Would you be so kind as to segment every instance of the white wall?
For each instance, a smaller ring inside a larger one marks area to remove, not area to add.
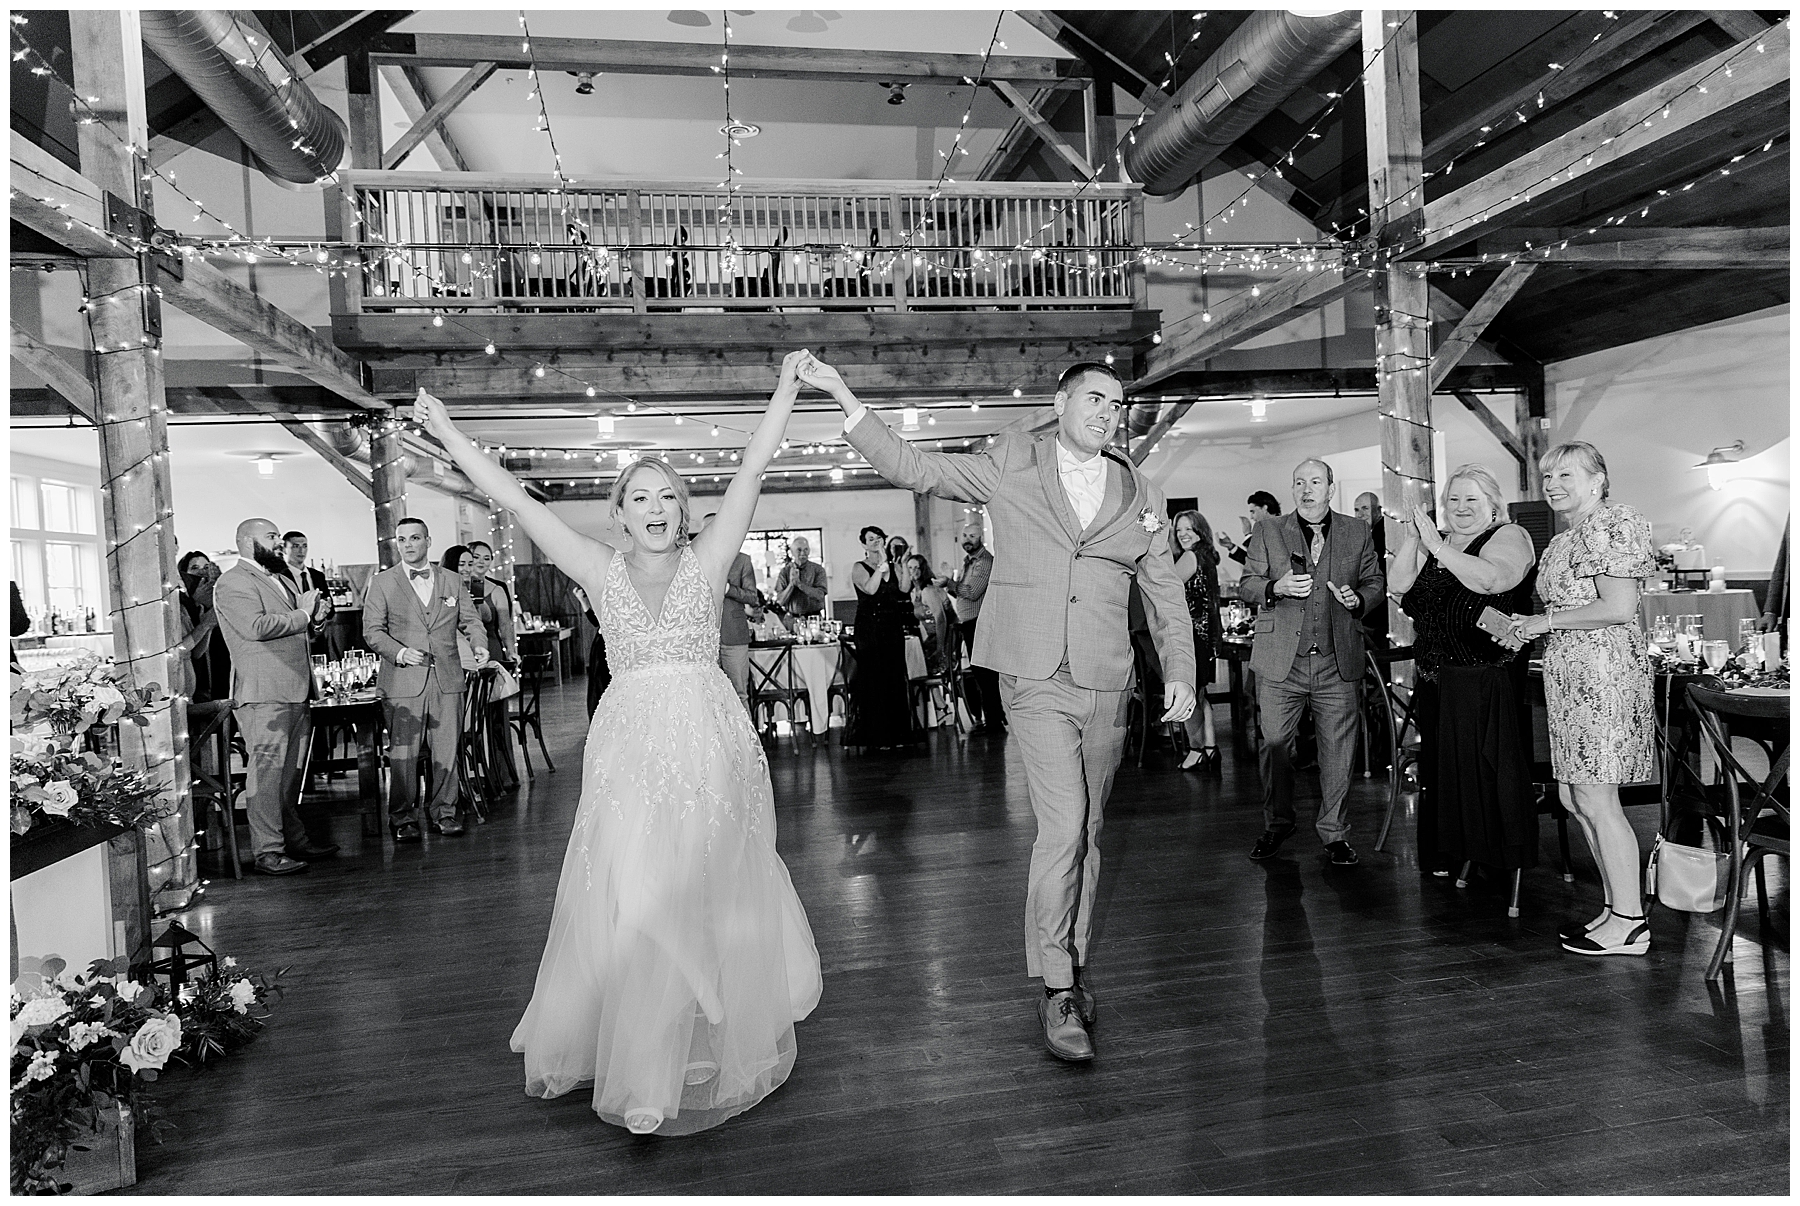
[[[1790,506],[1789,307],[1783,306],[1561,362],[1546,369],[1552,419],[1551,442],[1579,439],[1593,443],[1608,460],[1612,498],[1638,508],[1652,521],[1656,544],[1676,540],[1682,527],[1691,527],[1714,565],[1724,565],[1729,576],[1760,577],[1769,574]],[[1712,448],[1740,439],[1747,445],[1736,480],[1718,492],[1709,489],[1706,472],[1694,468]]]

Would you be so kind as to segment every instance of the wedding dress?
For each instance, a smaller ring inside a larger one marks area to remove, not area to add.
[[[532,999],[510,1042],[524,1056],[527,1094],[552,1098],[592,1080],[594,1110],[604,1120],[640,1132],[681,1136],[714,1126],[754,1105],[784,1082],[795,1060],[794,1023],[809,1015],[822,993],[820,962],[805,913],[775,847],[775,821],[767,762],[743,706],[719,665],[720,608],[691,547],[682,549],[659,616],[652,616],[628,578],[623,554],[612,558],[596,608],[614,678],[592,717],[584,761],[583,787]]]

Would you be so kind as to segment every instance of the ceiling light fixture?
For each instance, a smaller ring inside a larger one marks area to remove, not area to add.
[[[920,426],[919,417],[919,409],[915,407],[907,407],[902,409],[902,431],[918,431]]]
[[[878,86],[889,89],[888,104],[896,106],[904,104],[906,100],[906,83],[893,83],[885,81],[878,81]]]
[[[615,433],[615,417],[609,412],[601,411],[594,416],[597,429],[598,438],[612,438]]]
[[[254,458],[259,475],[266,477],[273,476],[278,458],[270,454],[263,454]]]
[[[754,124],[734,119],[720,128],[720,134],[736,139],[756,137],[760,132],[760,127]]]

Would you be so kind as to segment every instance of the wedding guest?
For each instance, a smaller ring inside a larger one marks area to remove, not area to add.
[[[186,583],[190,568],[199,569],[198,561],[214,570],[212,577],[196,575],[197,599],[185,586],[177,593],[178,615],[181,637],[172,652],[175,656],[171,671],[171,693],[186,695],[192,704],[213,700],[210,670],[207,659],[218,626],[213,594],[213,582],[217,575],[216,569],[203,553],[192,551],[177,560],[178,573]]]
[[[949,595],[934,579],[929,562],[922,554],[912,554],[907,559],[907,568],[913,584],[911,594],[914,616],[919,624],[928,667],[933,674],[945,674],[956,665],[957,630],[952,620]]]
[[[1790,604],[1788,585],[1788,564],[1790,519],[1784,525],[1784,530],[1766,590],[1764,606],[1758,625],[1759,631],[1767,632],[1776,631],[1786,633],[1789,618]]]
[[[305,533],[295,530],[282,535],[284,570],[299,592],[316,591],[325,602],[325,616],[329,617],[334,609],[330,599],[327,581],[323,572],[307,565],[309,543]],[[330,635],[324,624],[315,624],[310,639],[311,654],[333,655]]]
[[[591,721],[601,696],[612,681],[604,638],[591,602],[583,589],[578,585],[572,587],[574,597],[583,610],[588,623],[595,628],[595,634],[590,644],[586,662],[587,685],[586,696],[587,715]]]
[[[462,729],[464,674],[457,646],[457,634],[467,641],[478,664],[487,661],[486,631],[460,578],[429,564],[430,529],[423,521],[409,517],[397,523],[395,540],[402,562],[373,576],[364,599],[363,631],[366,642],[382,659],[377,681],[383,695],[390,742],[389,821],[396,844],[422,841],[418,780],[422,741],[430,746],[432,795],[425,807],[435,832],[457,837],[466,831],[457,816],[460,792],[455,762]]]
[[[790,545],[790,556],[784,562],[773,584],[771,602],[786,612],[790,618],[799,619],[824,614],[828,597],[827,575],[823,565],[810,559],[810,542],[802,536],[793,539]]]
[[[991,575],[994,557],[984,544],[983,525],[972,518],[963,528],[961,542],[965,555],[959,575],[943,584],[952,599],[962,648],[962,663],[971,663],[982,604]],[[967,700],[971,708],[974,733],[1004,733],[1006,728],[997,671],[987,667],[970,665]]]
[[[1529,713],[1525,711],[1525,658],[1477,625],[1488,608],[1508,617],[1527,609],[1533,588],[1535,553],[1529,536],[1521,526],[1508,522],[1499,484],[1486,467],[1469,463],[1452,471],[1444,492],[1443,511],[1449,531],[1442,534],[1422,506],[1401,529],[1387,584],[1414,622],[1415,679],[1412,713],[1421,737],[1416,850],[1421,870],[1444,876],[1467,860],[1507,872],[1537,865],[1537,822],[1531,782]]]
[[[1650,780],[1656,771],[1652,681],[1638,609],[1642,580],[1654,571],[1650,522],[1632,507],[1610,503],[1606,462],[1594,445],[1576,440],[1556,446],[1541,459],[1545,500],[1567,525],[1543,551],[1536,587],[1548,610],[1541,615],[1513,615],[1512,634],[1521,643],[1544,636],[1543,671],[1553,769],[1565,804],[1576,816],[1600,866],[1606,905],[1595,920],[1560,931],[1563,949],[1585,955],[1646,955],[1652,942],[1640,892],[1640,847],[1620,805],[1619,786]]]
[[[1354,507],[1355,516],[1369,526],[1376,555],[1385,567],[1388,549],[1385,537],[1384,518],[1379,497],[1372,492],[1365,491],[1357,496]],[[1377,649],[1389,648],[1390,616],[1386,601],[1368,610],[1362,622],[1366,647]]]
[[[197,625],[215,610],[214,592],[221,575],[218,565],[200,550],[192,550],[178,558],[178,574],[183,585],[180,597],[182,606],[189,608],[192,623]],[[192,658],[196,677],[194,698],[196,702],[229,699],[231,688],[231,658],[225,640],[209,640],[197,645]],[[216,634],[216,617],[212,617],[213,630]]]
[[[1216,676],[1216,640],[1220,631],[1218,561],[1211,525],[1198,510],[1185,510],[1173,517],[1172,530],[1175,573],[1182,580],[1194,634],[1199,707],[1184,723],[1190,750],[1179,768],[1183,770],[1217,770],[1220,765],[1214,720],[1205,692]]]
[[[735,555],[728,573],[721,609],[720,665],[747,711],[750,707],[748,678],[752,630],[746,614],[746,605],[755,606],[760,600],[752,559],[740,549]],[[695,533],[696,538],[715,519],[716,511],[704,515]]]
[[[504,664],[510,672],[517,672],[519,662],[516,626],[516,610],[510,589],[504,582],[491,576],[495,557],[492,547],[486,541],[474,540],[468,544],[468,558],[464,564],[464,580],[489,635],[489,655]]]
[[[230,697],[235,701],[234,718],[248,750],[244,796],[251,831],[255,870],[266,875],[288,875],[308,870],[308,861],[333,856],[338,847],[313,845],[297,812],[311,723],[309,703],[315,688],[308,655],[310,627],[325,616],[328,603],[313,591],[299,591],[285,569],[278,530],[270,520],[257,518],[242,521],[235,532],[240,560],[219,578],[213,593],[218,629],[232,653],[233,669]]]
[[[896,749],[911,744],[914,739],[904,641],[907,624],[912,620],[910,570],[889,555],[892,548],[905,549],[905,542],[896,537],[892,542],[878,526],[863,527],[860,536],[866,554],[852,566],[852,579],[858,600],[853,635],[857,670],[851,685],[856,707],[855,732],[846,734],[846,743],[876,750]]]
[[[1281,516],[1281,504],[1270,492],[1258,490],[1248,496],[1247,502],[1252,530],[1264,519]],[[1218,541],[1227,551],[1230,558],[1241,565],[1246,563],[1248,544],[1240,545],[1221,529],[1217,534]]]
[[[1249,853],[1253,861],[1271,857],[1297,826],[1293,798],[1293,743],[1301,715],[1310,708],[1315,721],[1321,797],[1315,828],[1334,866],[1355,866],[1359,857],[1349,842],[1345,805],[1354,753],[1365,655],[1360,620],[1367,609],[1385,603],[1385,578],[1366,525],[1352,516],[1331,511],[1335,474],[1327,463],[1310,457],[1296,467],[1292,484],[1296,512],[1258,522],[1249,539],[1239,598],[1261,606],[1250,665],[1256,676],[1263,737],[1260,764],[1266,829]]]
[[[11,604],[11,637],[16,638],[28,632],[32,622],[15,580],[10,584]],[[9,639],[9,659],[11,669],[16,673],[23,672],[16,655],[16,648]]]

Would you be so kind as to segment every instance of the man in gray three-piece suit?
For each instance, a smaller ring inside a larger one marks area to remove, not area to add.
[[[1260,607],[1250,665],[1255,674],[1263,735],[1260,758],[1266,828],[1249,853],[1253,861],[1271,857],[1297,826],[1293,802],[1293,740],[1301,715],[1309,705],[1314,713],[1322,796],[1315,827],[1335,866],[1353,866],[1359,858],[1350,844],[1344,813],[1356,735],[1360,685],[1365,671],[1365,643],[1361,619],[1373,608],[1385,606],[1386,578],[1366,522],[1329,509],[1336,486],[1332,469],[1322,461],[1309,458],[1294,469],[1294,509],[1290,514],[1260,520],[1248,541],[1245,570],[1238,587],[1240,598]]]
[[[904,488],[988,507],[998,545],[983,601],[973,661],[996,671],[1011,731],[1019,744],[1038,830],[1031,857],[1025,919],[1027,975],[1044,978],[1039,1013],[1050,1053],[1071,1062],[1092,1059],[1094,1004],[1079,976],[1092,954],[1102,813],[1122,754],[1134,661],[1127,623],[1127,591],[1134,577],[1141,586],[1166,680],[1164,720],[1183,721],[1195,708],[1196,655],[1182,586],[1173,569],[1164,499],[1130,461],[1107,448],[1123,412],[1123,387],[1112,370],[1097,362],[1074,365],[1058,381],[1056,433],[1004,433],[982,453],[923,453],[862,407],[835,371],[808,359],[800,378],[834,395],[847,414],[846,438],[885,479]]]
[[[311,625],[325,615],[329,605],[314,591],[300,591],[284,573],[278,530],[270,520],[257,518],[242,521],[235,534],[240,560],[219,578],[213,593],[218,628],[230,652],[233,717],[245,740],[247,755],[245,797],[256,871],[281,876],[307,870],[307,861],[334,856],[337,846],[313,846],[297,812],[311,723],[309,704],[314,687],[308,654]]]
[[[416,796],[420,742],[430,740],[433,789],[428,812],[435,831],[450,837],[465,832],[457,816],[459,785],[456,773],[458,746],[461,736],[464,672],[457,644],[458,632],[468,641],[479,663],[488,660],[486,630],[460,577],[429,562],[430,533],[423,521],[407,518],[396,524],[396,543],[403,561],[372,578],[364,599],[363,633],[366,643],[382,657],[377,683],[384,697],[390,741],[389,821],[396,842],[422,841]]]

